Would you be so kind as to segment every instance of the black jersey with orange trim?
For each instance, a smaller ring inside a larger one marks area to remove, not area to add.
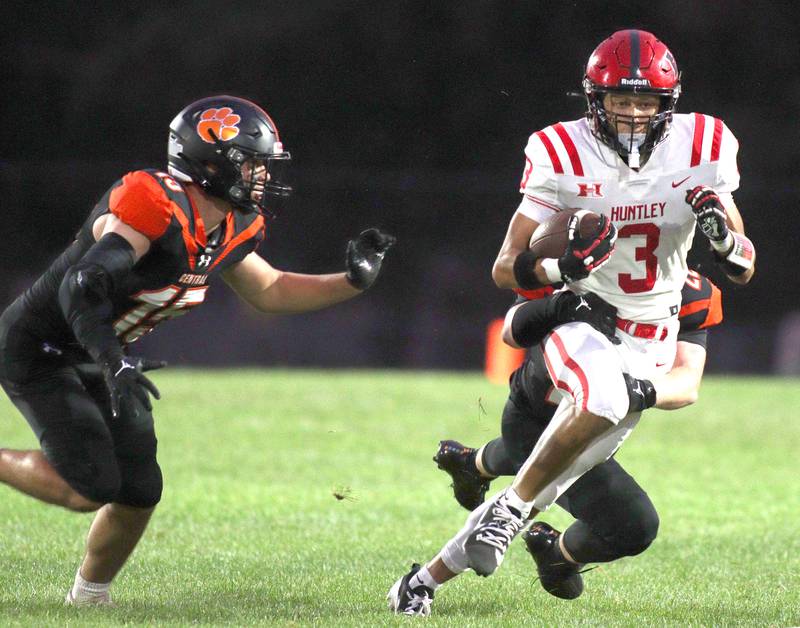
[[[695,271],[690,271],[682,290],[682,301],[679,315],[680,327],[677,339],[680,342],[688,342],[706,347],[709,328],[720,323],[723,317],[722,310],[721,291],[711,280]],[[537,345],[531,349],[526,360],[510,377],[510,399],[517,407],[534,420],[548,422],[552,417],[556,408],[553,387],[545,365],[541,351]]]
[[[79,231],[74,242],[59,256],[42,276],[12,306],[23,327],[37,337],[56,345],[75,346],[77,342],[65,320],[58,301],[58,289],[68,268],[76,263],[94,242],[93,225],[99,217],[110,212],[151,240],[150,248],[110,296],[115,331],[122,345],[129,344],[154,328],[159,322],[181,315],[203,301],[211,277],[242,260],[257,247],[264,237],[264,218],[260,215],[232,211],[218,228],[223,231],[209,241],[201,218],[182,185],[166,173],[156,170],[140,170],[129,173],[110,187],[97,204]]]

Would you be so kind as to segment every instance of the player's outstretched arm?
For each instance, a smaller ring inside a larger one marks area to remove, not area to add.
[[[277,270],[254,252],[223,274],[223,278],[241,298],[262,312],[271,313],[295,313],[317,310],[350,299],[370,287],[378,277],[386,251],[394,244],[395,238],[376,229],[368,229],[348,243],[346,259],[347,272],[321,275],[309,275]]]

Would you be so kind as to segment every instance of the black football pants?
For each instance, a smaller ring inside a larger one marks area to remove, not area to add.
[[[565,532],[564,544],[574,559],[583,563],[607,562],[643,552],[656,537],[659,521],[655,508],[646,493],[613,457],[594,467],[580,478],[555,502],[577,519]],[[519,405],[509,398],[503,411],[501,429],[502,436],[486,444],[483,454],[484,467],[491,475],[515,475],[527,459],[547,425],[548,419],[533,417],[521,410]]]
[[[95,364],[77,363],[68,359],[62,350],[43,343],[7,320],[6,315],[0,321],[0,384],[31,426],[48,461],[72,488],[87,499],[101,503],[115,502],[142,508],[154,506],[161,499],[162,477],[156,458],[157,443],[152,415],[140,405],[137,417],[123,415],[116,419],[111,418],[108,394],[100,369]]]

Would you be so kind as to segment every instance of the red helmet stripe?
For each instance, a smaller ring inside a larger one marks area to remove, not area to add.
[[[578,152],[574,143],[561,122],[560,122],[553,126],[556,132],[562,141],[567,152],[572,166],[574,176],[583,176],[584,174],[581,161]]]
[[[555,172],[557,174],[563,174],[564,172],[562,165],[554,146],[550,140],[544,132],[545,131],[537,131],[536,135],[545,147],[550,158]]]
[[[703,114],[695,113],[695,123],[691,159],[690,166],[692,167],[696,166],[700,163],[703,140],[705,123],[705,117]]]
[[[714,118],[714,128],[710,160],[713,162],[719,159],[721,144],[723,129],[723,124],[720,119]]]

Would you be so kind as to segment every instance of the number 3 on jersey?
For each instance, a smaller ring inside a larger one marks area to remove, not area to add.
[[[619,287],[626,293],[638,293],[651,291],[655,284],[658,266],[658,260],[654,252],[659,245],[660,235],[660,228],[655,224],[650,223],[632,224],[623,226],[618,232],[619,239],[637,236],[645,236],[644,245],[635,248],[635,261],[645,263],[645,278],[634,279],[630,273],[619,273],[618,278]]]

